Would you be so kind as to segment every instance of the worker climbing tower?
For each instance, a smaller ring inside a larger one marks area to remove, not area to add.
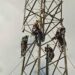
[[[62,10],[62,6],[63,2],[62,0],[25,0],[24,15],[23,25],[23,29],[22,31],[25,36],[22,38],[21,45],[21,56],[23,59],[21,74],[22,75],[68,75],[67,62],[66,49],[67,43],[66,45],[65,35],[66,29],[63,24]],[[30,36],[30,40],[29,38]],[[29,42],[30,41],[32,42]]]

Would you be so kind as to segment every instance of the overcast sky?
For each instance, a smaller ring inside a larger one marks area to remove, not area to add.
[[[21,61],[20,56],[20,43],[22,35],[21,30],[22,32],[21,27],[22,29],[23,15],[24,3],[25,1],[23,0],[0,0],[0,75],[9,75],[9,74],[11,71],[16,65],[18,63]],[[64,20],[64,24],[67,30],[65,31],[67,31],[66,34],[66,38],[68,46],[68,55],[70,58],[73,64],[75,65],[75,0],[64,0],[63,9]],[[69,65],[69,75],[75,75],[75,70],[70,63],[68,63]],[[11,75],[16,75],[16,74],[17,73],[13,74]],[[20,75],[19,72],[17,75]],[[21,69],[17,70],[20,71],[20,70]]]

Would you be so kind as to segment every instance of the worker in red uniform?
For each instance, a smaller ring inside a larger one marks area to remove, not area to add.
[[[54,56],[54,51],[51,47],[47,46],[49,47],[45,47],[45,51],[48,52],[48,57],[47,55],[48,59],[48,62],[51,62],[53,60]]]
[[[24,56],[26,52],[28,39],[28,36],[27,35],[23,37],[21,43],[21,56]]]
[[[49,48],[49,62],[51,62],[54,57],[54,51],[50,46]]]
[[[60,46],[63,47],[61,46],[66,46],[65,35],[65,29],[66,28],[62,27],[58,29],[55,35],[55,37],[58,41]]]
[[[33,35],[37,35],[38,34],[39,26],[38,21],[37,19],[34,25],[33,24],[32,33]]]
[[[38,24],[38,20],[36,20],[35,24],[33,26],[32,31],[32,35],[36,36],[35,37],[36,43],[38,40],[37,39],[38,35],[39,25]]]
[[[40,21],[36,20],[35,24],[34,24],[32,29],[32,33],[35,37],[36,42],[39,43],[39,39],[41,42],[42,36],[42,32],[39,26],[39,22]]]

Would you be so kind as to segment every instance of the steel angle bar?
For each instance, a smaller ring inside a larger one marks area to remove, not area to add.
[[[54,75],[55,72],[59,62],[59,58],[60,59],[63,52],[61,52],[59,56],[58,60],[52,73],[52,75]]]
[[[41,49],[45,54],[45,51],[42,47]]]
[[[30,16],[35,15],[33,13],[28,16]],[[25,18],[27,17],[26,15]],[[25,24],[25,26],[26,26],[26,25]]]
[[[32,2],[28,3],[29,5],[35,0],[29,0]]]
[[[39,12],[35,12],[28,9],[25,10],[32,11],[30,12],[40,17],[40,15],[36,14]]]
[[[61,75],[63,75],[59,68],[57,66],[57,69]],[[54,64],[53,64],[54,66],[56,65]]]
[[[57,12],[57,14],[62,12],[61,11],[61,10]]]
[[[50,38],[52,37],[48,34],[48,35]],[[61,49],[57,46],[59,50]],[[53,43],[55,44],[54,40]],[[57,42],[58,44],[58,41]]]
[[[52,31],[53,29],[59,25],[60,21],[56,24],[56,25],[45,34],[46,35]]]
[[[51,24],[54,19],[54,17],[53,17],[48,26],[46,30],[45,31],[45,35],[48,30]],[[60,6],[61,5],[59,5],[56,11],[53,16],[55,16]]]
[[[29,75],[31,75],[36,64],[37,60],[35,60],[34,64],[31,70]]]
[[[29,16],[35,5],[37,1],[38,0],[35,0],[32,7],[31,8],[31,9],[29,13],[24,22],[24,25],[27,20]]]
[[[34,42],[27,48],[26,52],[26,54],[35,42],[35,39]]]
[[[62,4],[62,2],[59,3],[59,4],[52,9],[49,13],[53,12],[54,10]],[[47,13],[46,18],[48,15]],[[48,13],[48,12],[49,11],[45,12]]]
[[[35,60],[29,63],[26,65],[26,67],[35,62],[36,59],[37,61],[38,59],[37,57]],[[46,54],[45,54],[40,57],[40,58],[44,57]]]
[[[57,46],[58,41],[56,41],[53,51],[54,49],[54,52]]]
[[[52,0],[52,1],[47,11],[48,13],[52,5],[55,0]]]
[[[24,69],[25,69],[28,62],[30,58],[32,53],[35,46],[35,43],[32,49],[28,58],[24,67]]]
[[[57,19],[59,22],[60,19],[54,16],[49,13],[46,12],[46,14],[51,16],[53,18]]]
[[[32,20],[34,20],[32,19],[37,16],[34,15],[28,22],[28,23]]]
[[[42,46],[54,40],[52,39],[48,41],[40,45]]]
[[[64,58],[65,57],[60,57],[62,58],[58,59],[48,65],[51,65]],[[40,69],[41,70],[45,68],[47,67],[45,66]]]
[[[62,4],[62,1],[60,1],[60,3],[52,9],[49,13],[53,12],[54,10]]]

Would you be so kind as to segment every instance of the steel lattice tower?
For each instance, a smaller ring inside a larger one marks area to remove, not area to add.
[[[55,35],[58,28],[63,27],[64,27],[63,24],[62,10],[62,6],[63,2],[62,0],[25,0],[24,14],[23,29],[23,34],[31,36],[33,36],[32,33],[32,29],[33,25],[36,20],[40,20],[39,21],[40,26],[42,33],[43,31],[44,37],[45,38],[43,42],[42,43],[39,39],[39,45],[36,44],[35,39],[34,40],[32,43],[28,43],[28,48],[27,48],[25,56],[23,58],[22,68],[21,75],[68,75],[67,64],[66,50],[66,46],[65,46],[62,48],[61,49],[58,45],[58,41],[57,40],[53,40],[53,38]],[[51,46],[54,50],[55,55],[53,60],[49,63],[48,63],[46,59],[47,55],[46,51],[45,53],[45,47],[48,45],[46,44],[50,45],[50,48]],[[65,39],[65,36],[64,37]]]

